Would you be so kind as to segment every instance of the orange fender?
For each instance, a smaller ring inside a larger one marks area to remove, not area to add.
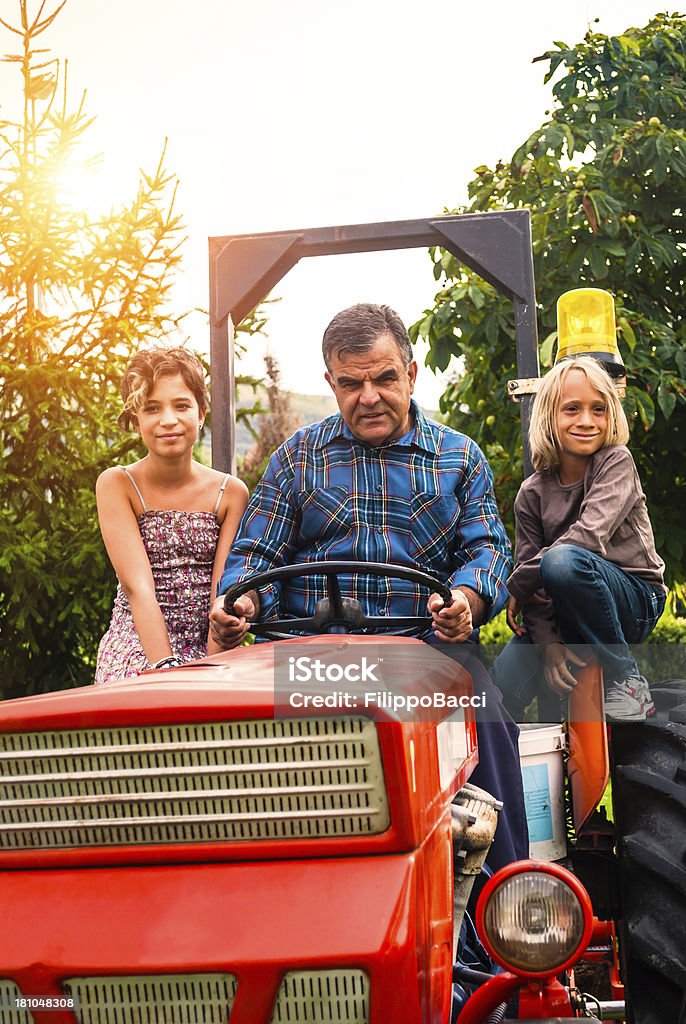
[[[578,834],[600,801],[607,785],[609,774],[609,760],[607,731],[605,723],[602,669],[598,664],[589,664],[577,674],[577,682],[569,698],[569,747],[568,774],[571,792],[574,827]]]

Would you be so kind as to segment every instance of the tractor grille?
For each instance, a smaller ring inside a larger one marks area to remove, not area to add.
[[[34,1018],[28,1010],[19,1006],[17,1000],[23,999],[23,994],[19,988],[13,981],[0,979],[0,1024],[34,1024]]]
[[[281,984],[270,1024],[369,1024],[369,978],[362,970],[339,970],[334,971],[302,971],[287,974]]]
[[[237,978],[231,974],[198,974],[194,975],[113,976],[72,978],[62,982],[64,994],[75,999],[73,1012],[79,1024],[164,1024],[225,1024],[229,1019],[237,988]],[[369,978],[362,970],[346,970],[289,972],[281,983],[269,1024],[369,1024]],[[26,1009],[18,1008],[15,1000],[23,994],[13,981],[0,980],[0,1024],[33,1024],[34,1018]]]
[[[66,993],[74,997],[77,1006],[73,1011],[79,1024],[150,1024],[154,1022],[174,1024],[227,1024],[237,988],[237,979],[232,974],[198,974],[189,976],[169,975],[114,977],[89,977],[68,979],[62,984]]]
[[[45,732],[0,734],[0,850],[43,849],[122,845],[332,837],[382,833],[389,825],[389,813],[375,723],[363,718],[282,719]]]

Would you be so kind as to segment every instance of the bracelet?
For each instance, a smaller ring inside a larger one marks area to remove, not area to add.
[[[154,670],[179,667],[183,664],[181,660],[175,656],[167,656],[149,667]]]

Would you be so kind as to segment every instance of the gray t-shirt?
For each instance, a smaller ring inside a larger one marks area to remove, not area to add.
[[[540,559],[549,548],[562,544],[571,544],[593,551],[626,572],[656,586],[663,586],[664,563],[657,553],[644,495],[633,458],[626,446],[612,446],[599,451],[590,458],[583,480],[567,485],[562,484],[556,471],[549,473],[535,473],[522,484],[515,503],[516,525],[516,567],[507,584],[510,593],[524,603],[541,588]],[[555,628],[553,602],[530,604],[525,609],[525,622],[534,643],[547,644],[560,639]]]

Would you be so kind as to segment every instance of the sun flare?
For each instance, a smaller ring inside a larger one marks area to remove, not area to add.
[[[83,214],[91,221],[99,220],[107,215],[123,201],[126,189],[124,176],[114,168],[100,163],[70,163],[59,169],[54,179],[54,191],[56,203],[75,213]]]

